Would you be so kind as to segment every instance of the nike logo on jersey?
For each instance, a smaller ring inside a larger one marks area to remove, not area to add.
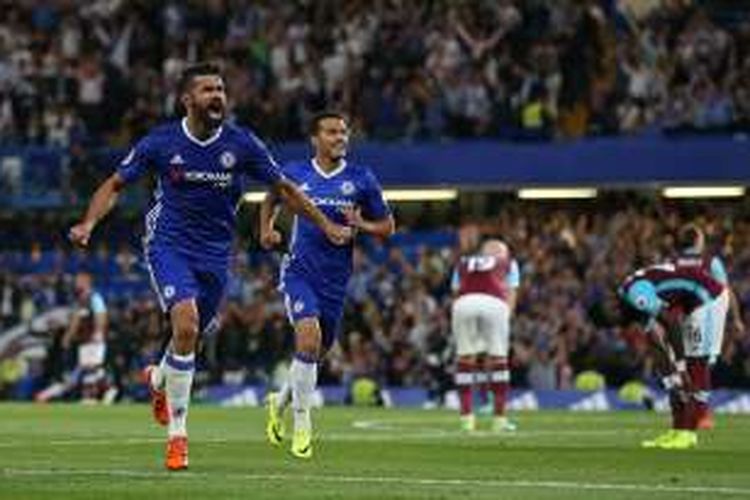
[[[308,183],[304,183],[300,185],[299,184],[299,189],[304,192],[306,192],[310,190],[310,185],[309,187]]]
[[[185,163],[180,154],[174,154],[170,160],[170,165],[182,165]]]

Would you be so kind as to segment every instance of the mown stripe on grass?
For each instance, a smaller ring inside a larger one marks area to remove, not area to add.
[[[131,470],[79,469],[35,469],[3,468],[1,474],[7,478],[20,477],[46,477],[55,476],[66,477],[85,476],[142,479],[160,479],[168,477],[175,479],[218,479],[255,482],[272,481],[337,484],[358,484],[399,485],[413,487],[459,487],[537,489],[560,489],[578,491],[610,491],[654,493],[708,494],[714,496],[750,496],[750,488],[702,485],[703,486],[684,486],[656,484],[608,483],[543,480],[508,480],[453,478],[432,478],[381,476],[340,476],[318,475],[280,474],[206,473],[185,471],[177,473]]]

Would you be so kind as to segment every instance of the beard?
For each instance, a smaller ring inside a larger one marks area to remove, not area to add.
[[[224,121],[226,114],[226,107],[222,104],[213,102],[200,109],[198,115],[200,119],[205,125],[207,128],[212,130],[218,128]]]
[[[346,145],[336,145],[330,149],[330,155],[331,159],[337,162],[343,160],[346,155]]]

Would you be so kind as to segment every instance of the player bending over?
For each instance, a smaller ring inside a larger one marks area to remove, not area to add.
[[[696,318],[696,326],[699,330],[701,342],[694,345],[695,351],[686,353],[686,364],[691,383],[696,392],[696,416],[698,429],[711,429],[714,425],[713,417],[710,410],[709,401],[711,386],[711,367],[721,353],[727,315],[731,308],[734,328],[741,332],[744,330],[738,302],[730,286],[727,271],[720,257],[706,253],[705,237],[700,228],[693,224],[687,224],[680,232],[678,239],[678,255],[674,262],[677,267],[681,268],[702,270],[724,285],[724,291],[712,302],[711,306],[703,309],[703,318]]]
[[[499,240],[491,239],[483,243],[479,254],[462,257],[455,272],[453,287],[457,296],[452,307],[452,329],[455,339],[458,358],[455,379],[459,394],[462,430],[474,432],[476,425],[473,404],[474,387],[480,386],[480,375],[487,378],[487,385],[494,398],[494,410],[493,431],[498,432],[514,431],[516,427],[506,416],[506,405],[510,384],[510,373],[508,362],[510,319],[515,306],[516,292],[520,279],[518,264],[511,256],[506,244]],[[478,356],[484,354],[483,366],[479,365]]]
[[[291,451],[298,458],[312,457],[311,403],[317,382],[318,362],[336,340],[343,309],[347,284],[352,271],[353,244],[342,246],[332,245],[319,230],[307,221],[295,217],[288,253],[282,264],[279,289],[283,293],[286,310],[295,331],[295,353],[289,371],[289,379],[278,394],[270,394],[267,400],[267,437],[272,444],[279,446],[284,437],[283,410],[292,403],[294,428]],[[345,158],[349,137],[348,127],[343,115],[327,112],[318,115],[312,120],[310,135],[315,155],[313,159],[287,164],[284,169],[284,175],[295,181],[328,216],[337,222],[351,226],[356,231],[363,231],[385,239],[394,233],[395,224],[391,212],[383,197],[379,184],[368,167],[347,162]],[[261,206],[261,242],[267,248],[279,244],[282,236],[273,228],[277,215],[275,194],[271,192]]]
[[[672,415],[672,429],[654,439],[642,442],[642,446],[648,448],[683,449],[695,447],[698,443],[697,428],[697,409],[700,402],[700,393],[692,386],[685,360],[686,355],[697,351],[703,342],[702,331],[698,325],[709,314],[713,302],[724,290],[723,285],[701,269],[679,267],[669,263],[639,270],[625,280],[618,292],[625,308],[625,321],[637,321],[648,335],[657,355],[657,370],[662,378],[663,385],[668,390]]]
[[[226,284],[235,220],[235,209],[243,190],[243,181],[249,176],[265,184],[294,211],[311,219],[320,231],[321,237],[333,246],[346,243],[351,238],[351,230],[331,221],[290,181],[283,176],[263,143],[250,130],[225,122],[227,95],[218,67],[211,64],[198,64],[184,70],[179,87],[180,101],[186,111],[184,119],[158,126],[136,144],[117,169],[95,192],[83,220],[71,229],[70,237],[74,243],[85,247],[96,224],[109,212],[123,188],[149,171],[157,177],[152,205],[145,218],[144,255],[154,290],[164,312],[169,314],[172,331],[171,342],[160,364],[146,369],[155,420],[168,428],[166,467],[172,471],[188,467],[187,415],[195,363],[195,349],[198,336],[217,327],[217,314]]]

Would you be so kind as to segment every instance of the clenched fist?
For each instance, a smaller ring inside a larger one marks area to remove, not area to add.
[[[83,248],[87,247],[93,228],[93,224],[86,222],[82,222],[73,226],[69,231],[68,237],[73,244],[78,247]]]

